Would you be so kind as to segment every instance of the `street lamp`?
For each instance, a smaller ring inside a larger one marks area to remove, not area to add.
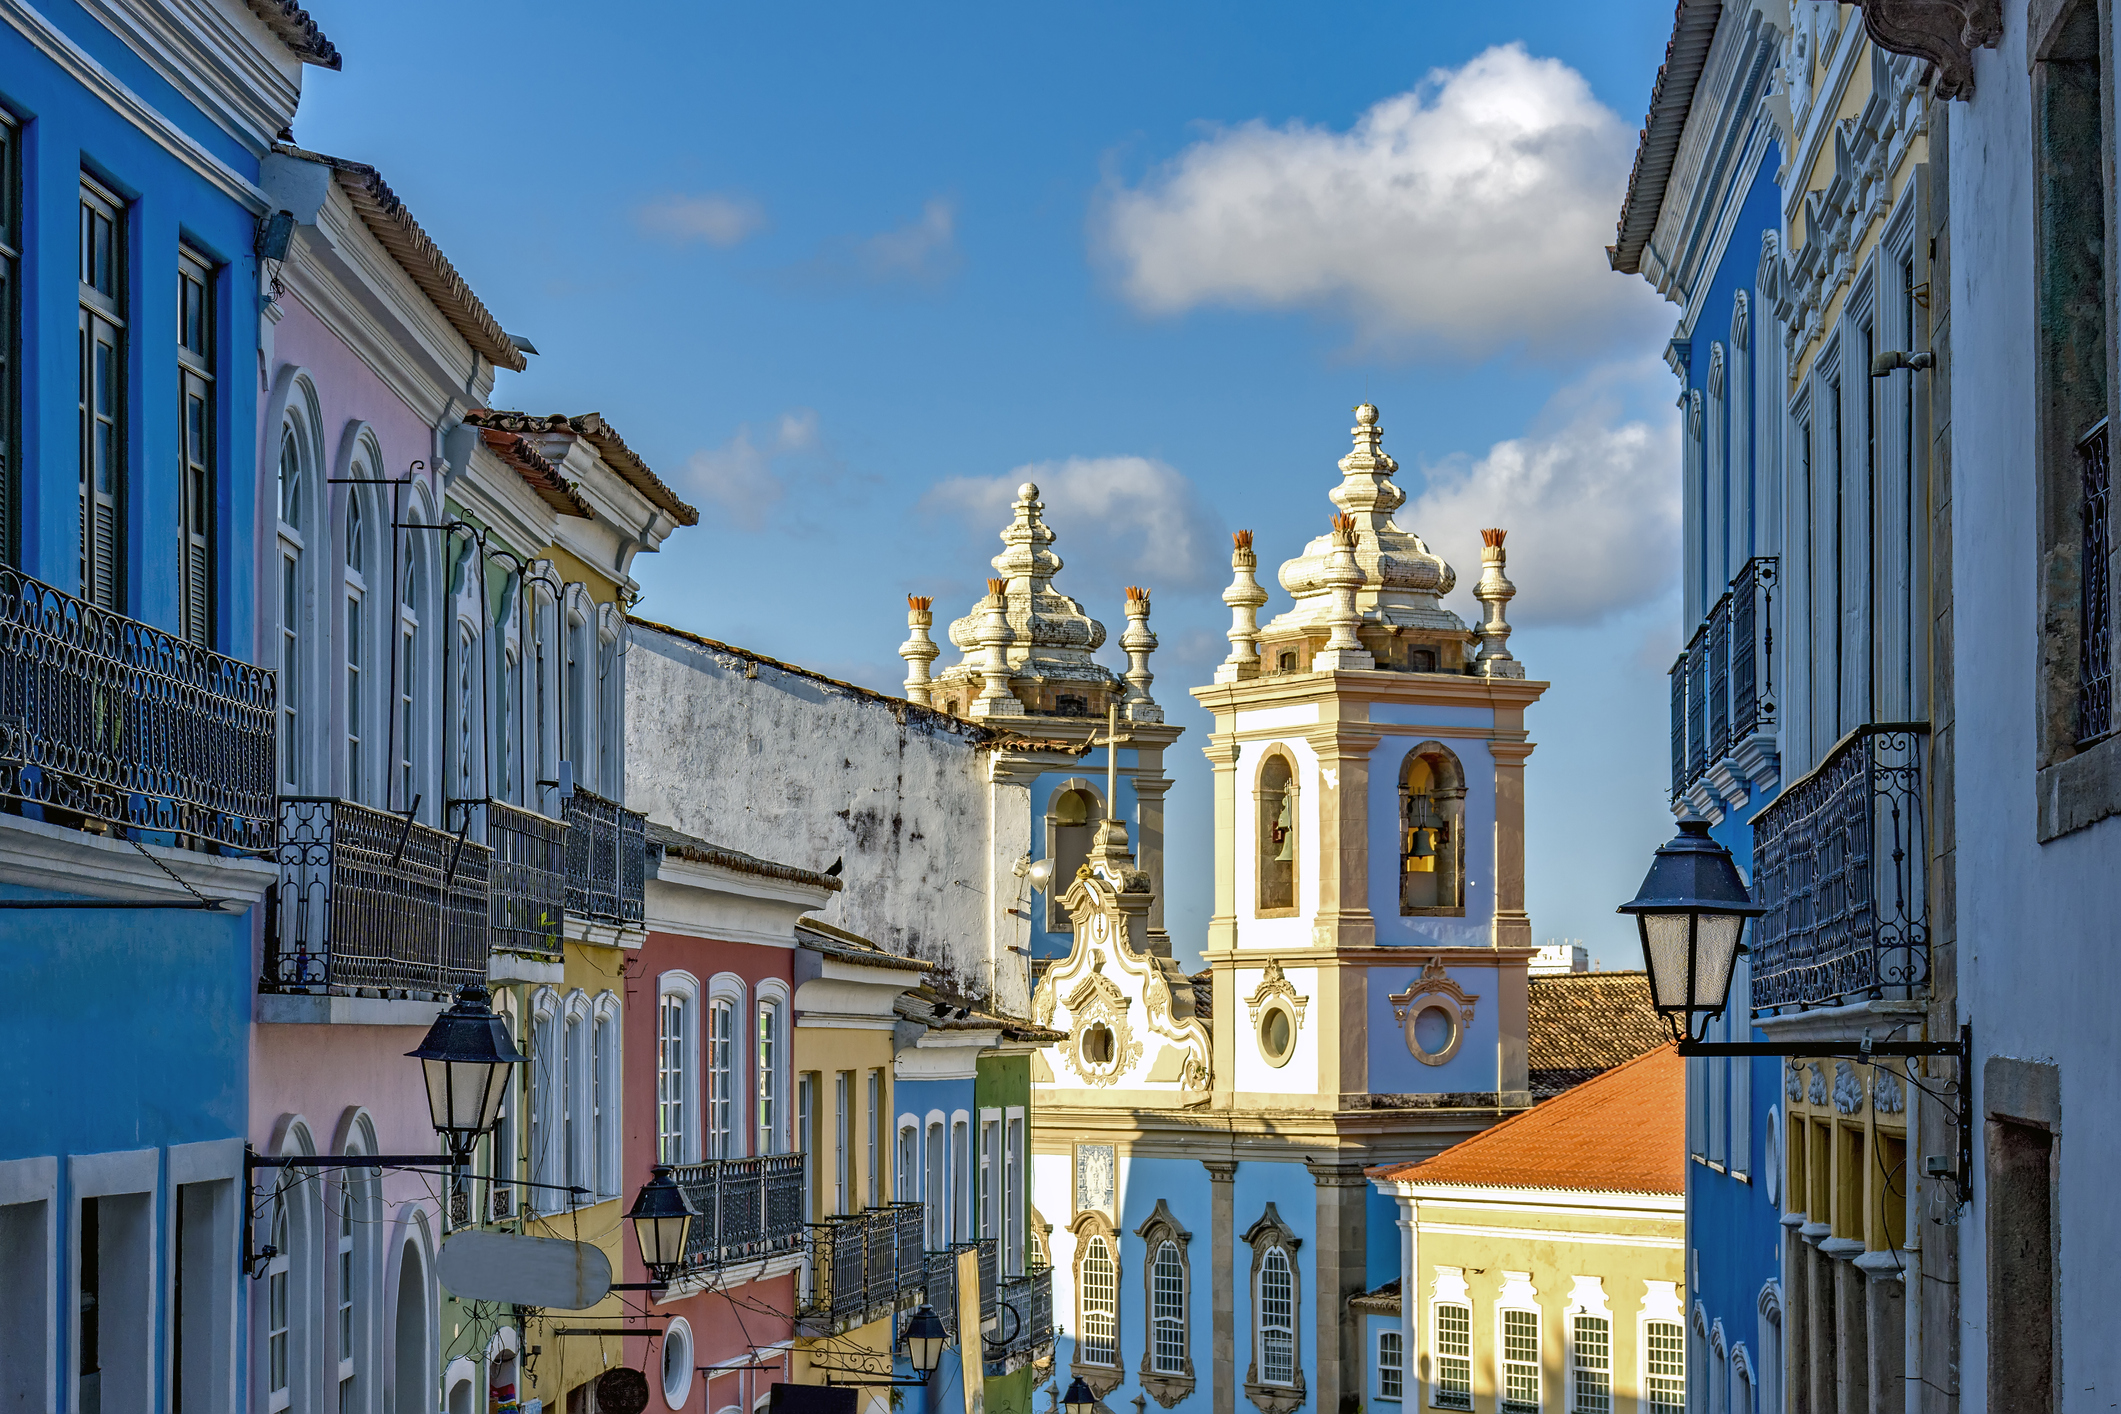
[[[1072,1381],[1062,1401],[1062,1407],[1066,1414],[1093,1414],[1098,1400],[1081,1377],[1077,1376]]]
[[[649,1183],[641,1189],[629,1214],[645,1266],[656,1283],[667,1284],[684,1263],[689,1230],[696,1212],[684,1188],[675,1181],[671,1165],[656,1165]]]
[[[514,1045],[505,1019],[492,1011],[486,987],[476,981],[461,987],[454,1005],[435,1019],[420,1048],[406,1054],[423,1063],[432,1127],[448,1141],[454,1167],[466,1163],[477,1139],[495,1125],[505,1098],[511,1066],[528,1060]]]
[[[904,1338],[910,1364],[914,1370],[925,1378],[934,1372],[949,1341],[947,1329],[931,1305],[923,1303],[911,1316],[905,1329]]]
[[[1746,920],[1767,911],[1752,901],[1727,849],[1710,836],[1707,822],[1699,819],[1681,820],[1679,834],[1658,850],[1636,898],[1617,910],[1637,918],[1654,1007],[1679,1042],[1693,1041],[1694,1016],[1715,1017],[1725,1011],[1737,957],[1746,950],[1740,938]]]

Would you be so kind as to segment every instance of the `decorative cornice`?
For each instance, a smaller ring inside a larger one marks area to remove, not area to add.
[[[1655,81],[1616,230],[1616,242],[1606,250],[1611,268],[1621,273],[1640,274],[1642,254],[1656,226],[1695,93],[1723,7],[1722,0],[1679,0],[1673,31]]]
[[[2000,0],[1853,0],[1862,11],[1865,30],[1874,44],[1888,52],[1922,58],[1936,67],[1936,96],[1943,99],[1971,99],[1974,91],[1972,51],[1998,45],[2003,31]]]

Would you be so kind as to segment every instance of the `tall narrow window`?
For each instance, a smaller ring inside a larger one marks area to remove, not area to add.
[[[5,112],[0,112],[0,562],[15,563],[18,551],[19,503],[19,389],[17,385],[20,309],[18,291],[20,250],[19,221],[19,130]]]
[[[1116,1363],[1117,1272],[1107,1240],[1100,1233],[1087,1235],[1079,1272],[1079,1313],[1076,1359],[1079,1364],[1109,1367]]]
[[[869,1207],[880,1206],[883,1201],[881,1186],[881,1169],[879,1149],[881,1117],[883,1111],[882,1072],[879,1068],[869,1071],[867,1098],[866,1127],[867,1141],[867,1181],[866,1202]]]
[[[1539,1414],[1542,1376],[1539,1343],[1539,1315],[1536,1311],[1507,1310],[1502,1313],[1502,1414]]]
[[[1404,759],[1400,775],[1401,847],[1401,905],[1403,914],[1462,913],[1464,904],[1461,882],[1464,871],[1462,816],[1466,790],[1463,769],[1455,754],[1438,742],[1421,744]]]
[[[665,992],[660,1000],[657,1063],[658,1109],[658,1161],[667,1164],[691,1163],[693,1155],[689,1138],[690,1060],[693,1044],[691,998],[681,993]]]
[[[355,1369],[354,1350],[355,1208],[355,1181],[350,1170],[342,1170],[338,1185],[338,1220],[336,1277],[337,1283],[337,1370],[338,1408],[342,1411],[353,1411]]]
[[[1573,1318],[1571,1348],[1572,1414],[1613,1414],[1611,1323],[1606,1318],[1588,1315],[1578,1315]]]
[[[1294,1341],[1295,1311],[1293,1274],[1287,1249],[1276,1245],[1268,1250],[1261,1265],[1257,1293],[1259,1372],[1262,1383],[1292,1384],[1295,1377]]]
[[[1023,1272],[1025,1259],[1024,1120],[1020,1115],[1012,1115],[1007,1122],[1003,1197],[1002,1240],[1004,1263],[1011,1274]]]
[[[1459,1410],[1472,1410],[1470,1307],[1457,1303],[1437,1303],[1433,1309],[1436,1356],[1436,1373],[1431,1401],[1435,1407]]]
[[[1403,1396],[1403,1347],[1402,1332],[1394,1329],[1384,1329],[1379,1331],[1377,1360],[1378,1376],[1378,1397],[1382,1400],[1400,1400]]]
[[[583,1023],[579,1015],[569,1015],[564,1022],[558,1102],[564,1183],[570,1186],[585,1186],[582,1159],[581,1131],[577,1114],[580,1097],[577,1085],[581,1055]]]
[[[735,1044],[735,1005],[729,998],[717,998],[710,1003],[707,1042],[708,1082],[707,1119],[708,1159],[735,1157],[733,1049]]]
[[[80,584],[83,599],[114,611],[123,607],[123,539],[125,366],[124,238],[122,205],[114,194],[84,176],[80,188],[79,314],[78,319],[79,364]]]
[[[1186,1374],[1186,1311],[1185,1268],[1176,1242],[1166,1240],[1158,1245],[1152,1264],[1152,1368],[1159,1374]]]
[[[899,1129],[893,1197],[895,1201],[905,1202],[919,1201],[918,1131],[908,1122]]]
[[[1263,913],[1296,908],[1297,796],[1291,763],[1286,755],[1277,751],[1263,761],[1258,780],[1257,910]]]
[[[345,797],[358,802],[364,798],[363,756],[363,702],[365,695],[365,578],[367,539],[360,488],[352,487],[348,498],[344,568],[345,620]],[[366,470],[356,461],[355,477],[363,476]]]
[[[1645,1324],[1645,1396],[1647,1410],[1654,1411],[1684,1411],[1686,1407],[1686,1378],[1683,1327],[1676,1322],[1650,1321]]]
[[[923,1197],[927,1207],[927,1221],[930,1249],[937,1250],[945,1248],[950,1240],[948,1221],[948,1153],[945,1126],[939,1119],[928,1124],[926,1135],[926,1170]]]
[[[478,660],[480,651],[479,640],[467,626],[457,637],[458,650],[456,696],[457,718],[457,794],[460,799],[472,799],[480,774],[477,761],[478,743],[477,721],[480,710]]]
[[[756,1140],[753,1153],[763,1155],[780,1151],[780,1117],[778,1071],[781,1056],[780,1031],[780,1006],[776,1000],[759,1002],[757,1009],[756,1071],[757,1075]]]
[[[399,657],[396,688],[398,721],[395,727],[399,797],[393,804],[399,810],[412,810],[417,792],[414,767],[416,757],[414,744],[416,687],[419,664],[420,622],[420,578],[416,566],[409,566],[406,571],[400,608]]]
[[[299,744],[305,696],[303,677],[301,628],[303,607],[302,576],[303,541],[300,527],[306,512],[302,461],[296,429],[283,427],[278,454],[280,650],[278,685],[281,714],[281,780],[284,791],[292,793],[299,789],[301,753]]]
[[[516,749],[520,733],[519,677],[520,665],[518,655],[512,650],[504,650],[503,659],[494,683],[499,779],[499,798],[512,802],[518,798]]]
[[[977,1236],[989,1239],[1000,1239],[1000,1196],[999,1189],[1001,1157],[1000,1153],[1001,1125],[1000,1119],[983,1119],[980,1128],[978,1164],[979,1175]]]
[[[610,1173],[606,1147],[607,1127],[617,1110],[616,1076],[612,1064],[611,1044],[616,1030],[611,1017],[600,1015],[592,1021],[588,1104],[590,1187],[599,1198],[615,1193],[614,1176]]]
[[[180,633],[190,641],[204,646],[212,643],[212,534],[215,498],[214,415],[214,335],[211,270],[206,261],[187,250],[179,249],[178,367],[180,394],[179,423],[181,470],[179,491]]]
[[[852,1211],[853,1196],[852,1167],[854,1160],[852,1107],[854,1094],[853,1072],[837,1072],[835,1081],[834,1212],[841,1215]]]
[[[573,764],[578,778],[584,777],[588,764],[585,754],[585,725],[589,702],[585,687],[583,638],[586,626],[576,622],[567,614],[563,630],[562,693],[562,721],[565,740],[563,751],[566,759]]]
[[[950,1209],[951,1237],[953,1242],[963,1242],[973,1238],[970,1201],[971,1177],[970,1126],[963,1120],[956,1120],[951,1127],[951,1200]]]
[[[816,1136],[818,1079],[812,1072],[799,1074],[796,1081],[797,1127],[797,1150],[803,1161],[804,1181],[802,1188],[803,1221],[807,1224],[815,1222],[818,1215],[814,1189],[818,1145]]]
[[[291,1339],[289,1229],[286,1204],[276,1197],[269,1245],[274,1254],[267,1262],[266,1272],[268,1411],[287,1409],[291,1401],[290,1380],[290,1343]],[[87,1230],[88,1204],[84,1203],[83,1253],[92,1250]],[[84,1368],[89,1357],[88,1351],[83,1349]]]

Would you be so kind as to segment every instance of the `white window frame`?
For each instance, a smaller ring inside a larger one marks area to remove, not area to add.
[[[845,1214],[853,1211],[855,1198],[853,1138],[854,1134],[854,1072],[843,1070],[834,1073],[834,1213]]]
[[[1571,1296],[1562,1314],[1566,1347],[1564,1361],[1565,1396],[1570,1414],[1616,1414],[1615,1368],[1616,1340],[1615,1323],[1600,1277],[1574,1276]],[[1578,1321],[1597,1320],[1605,1324],[1603,1368],[1584,1365]],[[1591,1369],[1604,1375],[1603,1406],[1587,1404],[1580,1375]]]
[[[1463,1269],[1454,1267],[1437,1267],[1430,1305],[1430,1344],[1435,1357],[1436,1374],[1429,1382],[1428,1401],[1431,1407],[1464,1411],[1473,1409],[1473,1305]],[[1446,1354],[1442,1323],[1446,1309],[1463,1313],[1464,1349],[1462,1354]],[[1446,1359],[1462,1363],[1465,1391],[1452,1391],[1448,1400],[1444,1397],[1442,1363]]]
[[[386,528],[365,485],[347,484],[342,499],[336,541],[338,608],[334,637],[340,691],[336,695],[339,747],[336,764],[342,798],[364,804],[374,799],[369,789],[375,763],[372,698],[378,697],[371,645],[376,621],[369,606],[378,531]],[[347,468],[350,478],[372,479],[376,474],[369,462],[371,454],[365,443],[356,450]]]
[[[998,1254],[1002,1237],[1001,1226],[1002,1143],[1003,1123],[1002,1111],[996,1108],[984,1108],[979,1111],[977,1162],[976,1236],[996,1240]]]
[[[1514,1302],[1506,1304],[1499,1301],[1495,1312],[1497,1414],[1535,1414],[1544,1409],[1545,1388],[1543,1354],[1543,1313],[1537,1306]],[[1508,1328],[1512,1316],[1530,1319],[1533,1331],[1534,1359],[1529,1362],[1509,1359]],[[1507,1393],[1512,1369],[1529,1370],[1534,1383],[1534,1398],[1528,1403],[1510,1400]]]
[[[1004,1270],[1013,1276],[1023,1273],[1027,1264],[1026,1215],[1026,1175],[1028,1122],[1025,1107],[1005,1107],[1001,1234]]]
[[[1644,1414],[1656,1414],[1660,1410],[1685,1411],[1687,1407],[1688,1368],[1686,1355],[1687,1339],[1684,1318],[1674,1294],[1669,1290],[1675,1283],[1654,1283],[1637,1326],[1642,1376],[1640,1406]],[[1654,1374],[1651,1343],[1655,1327],[1666,1326],[1677,1332],[1679,1348],[1677,1361],[1663,1374]],[[1662,1404],[1654,1401],[1653,1379],[1666,1381],[1674,1398]],[[1665,1293],[1656,1292],[1657,1285],[1669,1288]]]
[[[675,970],[661,973],[657,981],[657,1113],[656,1142],[659,1161],[678,1164],[700,1163],[703,1149],[701,1058],[702,988],[699,979],[687,971]],[[683,1034],[672,1040],[664,1023],[674,1003],[683,1026]],[[676,1134],[668,1128],[669,1106],[674,1098],[678,1108]]]
[[[889,1099],[884,1087],[884,1071],[880,1068],[871,1068],[868,1073],[865,1120],[867,1160],[866,1185],[866,1204],[870,1207],[880,1206],[886,1199],[882,1176],[884,1168],[881,1141],[883,1119]]]
[[[818,1073],[805,1071],[797,1073],[795,1085],[796,1113],[796,1149],[803,1162],[804,1180],[801,1186],[803,1221],[807,1224],[816,1222],[819,1216],[817,1195],[815,1189],[819,1146],[816,1141],[818,1114],[821,1101],[821,1078]]]
[[[790,1040],[791,997],[787,984],[780,978],[762,978],[755,984],[751,1013],[753,1020],[750,1037],[753,1047],[751,1069],[754,1088],[751,1131],[755,1154],[787,1153],[791,1146],[788,1096],[792,1093],[792,1047]],[[766,1045],[770,1020],[770,1055]]]
[[[317,705],[311,692],[317,649],[315,576],[308,550],[319,533],[320,507],[326,503],[318,471],[323,459],[316,433],[318,407],[315,390],[306,374],[296,372],[291,381],[272,466],[278,574],[271,593],[279,652],[278,675],[281,791],[288,794],[312,793],[316,777]],[[293,450],[292,497],[285,472],[288,450]],[[291,498],[294,516],[286,517]]]
[[[1301,1372],[1297,1331],[1301,1316],[1294,1254],[1278,1241],[1262,1252],[1252,1291],[1253,1323],[1253,1346],[1256,1356],[1259,1384],[1280,1387],[1292,1387]],[[1265,1297],[1266,1283],[1278,1257],[1287,1274],[1290,1309],[1286,1326],[1269,1322]],[[1269,1330],[1287,1332],[1290,1368],[1287,1378],[1277,1378],[1270,1369],[1266,1351]]]
[[[620,999],[607,990],[595,998],[592,1010],[592,1071],[590,1101],[592,1119],[594,1192],[600,1200],[619,1197],[622,1177],[623,1093],[623,1025]]]
[[[709,981],[702,1018],[701,1034],[704,1062],[702,1132],[702,1152],[704,1160],[743,1157],[749,1126],[737,1090],[738,1080],[749,1068],[749,1047],[746,1043],[751,1021],[747,984],[733,973],[718,973]]]
[[[557,991],[548,987],[538,989],[531,998],[530,1057],[528,1096],[530,1182],[550,1186],[562,1182],[564,1157],[560,1147],[561,1114],[558,1100],[562,1089],[560,1072],[563,1000]],[[556,1187],[534,1187],[527,1190],[526,1204],[533,1212],[553,1213],[562,1207]]]
[[[1188,1373],[1188,1320],[1190,1295],[1185,1255],[1177,1241],[1169,1237],[1160,1237],[1154,1250],[1147,1253],[1150,1298],[1148,1348],[1150,1371],[1160,1375],[1184,1375]],[[1172,1256],[1175,1269],[1176,1313],[1173,1317],[1164,1315],[1166,1274],[1162,1259],[1167,1252]],[[1175,1328],[1175,1352],[1167,1357],[1162,1337],[1166,1328]]]
[[[922,1200],[926,1206],[926,1224],[929,1250],[942,1250],[949,1243],[949,1177],[948,1122],[942,1111],[929,1111],[922,1132]]]
[[[1103,1250],[1103,1261],[1110,1269],[1110,1294],[1108,1303],[1093,1308],[1087,1275],[1079,1273],[1078,1302],[1078,1333],[1076,1363],[1097,1368],[1118,1368],[1118,1343],[1119,1269],[1115,1238],[1109,1238],[1102,1232],[1085,1232],[1080,1239],[1084,1246],[1084,1255],[1078,1267],[1086,1267],[1093,1260],[1092,1243]],[[1109,1335],[1093,1338],[1089,1333],[1093,1318],[1108,1322]],[[1104,1359],[1093,1358],[1084,1348],[1093,1339],[1099,1340],[1104,1347]]]
[[[561,1102],[564,1111],[562,1147],[562,1172],[569,1175],[561,1181],[588,1189],[592,1195],[597,1192],[595,1113],[592,1090],[596,1079],[594,1066],[595,1020],[590,998],[579,988],[568,995],[563,1025],[565,1074]]]
[[[954,1243],[968,1241],[979,1235],[973,1231],[972,1187],[973,1167],[971,1118],[968,1112],[960,1110],[952,1113],[950,1128],[950,1187],[949,1220],[951,1239]]]
[[[1395,1325],[1379,1325],[1376,1329],[1375,1347],[1377,1376],[1376,1397],[1381,1402],[1403,1403],[1405,1369],[1403,1332]],[[1390,1361],[1386,1360],[1388,1341],[1390,1345]],[[1392,1383],[1388,1391],[1387,1382],[1389,1374]]]
[[[898,1117],[896,1129],[896,1148],[894,1156],[895,1176],[893,1187],[893,1200],[903,1202],[917,1202],[922,1200],[923,1177],[920,1154],[920,1121],[914,1114],[906,1113]]]

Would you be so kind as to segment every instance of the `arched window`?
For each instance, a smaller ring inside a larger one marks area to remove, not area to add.
[[[478,767],[479,738],[477,726],[480,709],[479,641],[473,627],[467,624],[458,633],[455,694],[456,704],[456,798],[473,800],[483,774]]]
[[[1437,742],[1425,742],[1408,753],[1401,767],[1399,793],[1401,820],[1401,910],[1404,915],[1463,915],[1464,836],[1463,818],[1466,779],[1456,755]]]
[[[595,1191],[600,1198],[617,1197],[621,1175],[620,1021],[617,998],[608,992],[598,998],[592,1038],[592,1083],[591,1112],[593,1116]]]
[[[363,488],[352,486],[348,488],[343,566],[344,745],[342,793],[346,799],[361,801],[367,798],[363,751],[365,722],[364,703],[367,695],[366,608],[369,539],[363,505]],[[353,477],[363,479],[371,473],[358,458],[353,464]]]
[[[1152,1269],[1153,1328],[1152,1345],[1153,1366],[1156,1373],[1183,1373],[1186,1357],[1185,1324],[1185,1273],[1176,1242],[1166,1241],[1158,1245]]]
[[[1295,1375],[1295,1287],[1293,1270],[1286,1249],[1276,1246],[1266,1251],[1258,1280],[1257,1301],[1260,1379],[1263,1383],[1287,1385],[1293,1382]]]
[[[589,1169],[589,1134],[584,1111],[587,1096],[588,1022],[576,1004],[579,996],[571,1000],[564,1023],[557,1106],[561,1119],[560,1149],[563,1161],[564,1183],[570,1186],[592,1187]]]
[[[1071,780],[1053,794],[1047,813],[1047,855],[1055,864],[1051,883],[1047,890],[1047,931],[1072,932],[1072,919],[1059,901],[1073,884],[1078,869],[1086,862],[1092,843],[1092,836],[1103,810],[1097,797],[1086,783]]]
[[[589,765],[585,745],[590,724],[591,699],[588,689],[590,658],[587,642],[588,624],[584,607],[587,598],[575,587],[566,608],[562,652],[561,708],[564,740],[562,748],[563,757],[572,764],[577,778],[588,784],[586,773]]]
[[[530,1053],[529,1120],[530,1179],[534,1184],[558,1184],[563,1161],[557,1140],[561,1117],[558,1101],[561,1082],[561,1025],[558,996],[547,988],[534,995]],[[529,1202],[534,1211],[554,1212],[563,1206],[556,1189],[548,1187],[528,1189]]]
[[[892,1199],[898,1202],[913,1202],[919,1200],[918,1126],[913,1117],[908,1115],[900,1118]]]
[[[1078,1269],[1078,1339],[1075,1357],[1078,1364],[1106,1367],[1117,1366],[1117,1313],[1118,1273],[1108,1238],[1102,1233],[1088,1233],[1083,1239],[1083,1250]]]
[[[706,1115],[707,1159],[737,1158],[740,1139],[734,1097],[736,1071],[737,1023],[741,994],[716,994],[709,1000],[706,1045],[707,1082]]]
[[[778,999],[762,997],[757,1004],[756,1071],[756,1136],[754,1153],[762,1155],[782,1152],[781,1078],[780,1070],[785,1060],[782,1027],[783,1009]]]
[[[1275,748],[1264,758],[1259,771],[1257,791],[1256,910],[1261,917],[1291,913],[1297,909],[1297,863],[1299,858],[1298,795],[1293,759],[1285,749]]]
[[[292,1401],[293,1365],[293,1326],[291,1272],[291,1228],[287,1202],[284,1195],[275,1198],[269,1245],[274,1253],[266,1265],[266,1383],[268,1412],[288,1409]]]
[[[1189,1275],[1187,1251],[1191,1235],[1180,1227],[1166,1200],[1159,1198],[1150,1217],[1137,1230],[1149,1259],[1145,1271],[1145,1310],[1147,1325],[1141,1375],[1144,1386],[1165,1408],[1171,1407],[1192,1392],[1194,1370],[1190,1359],[1188,1307]]]
[[[335,1266],[337,1407],[349,1411],[355,1410],[355,1354],[356,1224],[357,1202],[353,1169],[341,1169],[337,1180],[337,1221]]]
[[[665,974],[659,983],[657,1070],[658,1157],[661,1164],[697,1163],[699,1156],[699,1130],[696,1115],[698,1094],[696,997],[698,984],[687,974]]]
[[[303,781],[301,740],[306,702],[304,621],[309,603],[304,580],[304,527],[308,512],[305,469],[298,428],[291,423],[282,426],[278,460],[279,546],[278,602],[279,640],[278,688],[281,711],[280,774],[283,791],[298,791]]]
[[[944,1249],[949,1241],[948,1212],[949,1180],[948,1156],[944,1119],[939,1115],[934,1115],[926,1127],[924,1192],[929,1248],[936,1250]]]
[[[970,1126],[968,1117],[960,1114],[953,1117],[950,1134],[951,1186],[951,1237],[953,1242],[970,1241],[978,1235],[973,1228],[970,1200],[972,1191],[971,1166]]]
[[[494,684],[495,708],[495,729],[497,733],[499,798],[512,802],[519,798],[517,787],[519,771],[517,751],[521,726],[520,693],[520,657],[515,647],[506,647]]]

